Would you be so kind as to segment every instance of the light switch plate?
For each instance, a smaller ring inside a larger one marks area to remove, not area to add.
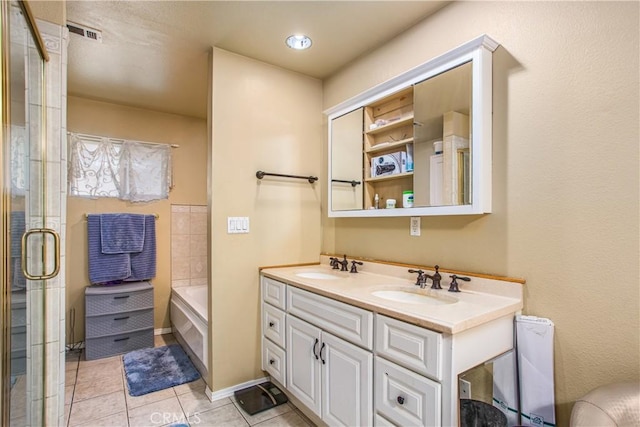
[[[420,236],[421,234],[421,222],[420,217],[411,217],[410,222],[410,235],[413,236]]]
[[[250,222],[249,221],[249,217],[227,217],[228,227],[228,234],[244,234],[249,233],[249,226]]]

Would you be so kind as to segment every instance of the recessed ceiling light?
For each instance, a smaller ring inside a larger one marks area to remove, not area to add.
[[[304,35],[292,35],[287,38],[285,42],[287,46],[293,49],[300,50],[304,50],[310,48],[312,44],[312,40],[308,36]]]

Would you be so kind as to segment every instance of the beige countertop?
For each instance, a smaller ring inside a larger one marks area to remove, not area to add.
[[[269,268],[261,270],[264,275],[302,289],[378,313],[444,333],[455,334],[504,316],[513,315],[523,308],[521,285],[490,279],[472,278],[472,282],[459,282],[461,293],[448,292],[449,278],[443,273],[442,290],[433,290],[429,288],[431,282],[423,289],[418,288],[405,269],[399,268],[395,271],[391,268],[386,269],[384,274],[363,271],[356,274],[334,270],[324,263],[312,266]],[[372,291],[397,290],[421,294],[436,298],[428,303],[411,303],[388,300],[375,296]],[[301,277],[297,274],[310,272],[328,274],[336,279],[317,279]]]

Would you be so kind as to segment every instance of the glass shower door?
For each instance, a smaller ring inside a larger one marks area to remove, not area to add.
[[[44,425],[45,377],[45,280],[58,274],[59,240],[57,234],[46,228],[46,211],[47,203],[45,192],[46,142],[44,136],[46,118],[44,80],[45,61],[38,36],[34,36],[32,20],[24,3],[15,1],[8,2],[2,1],[2,72],[3,76],[2,107],[3,130],[2,135],[2,199],[3,231],[2,318],[2,425],[19,426]]]

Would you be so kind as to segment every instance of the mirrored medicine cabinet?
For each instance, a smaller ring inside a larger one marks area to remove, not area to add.
[[[328,192],[330,217],[377,217],[481,214],[491,212],[492,100],[492,53],[499,45],[489,37],[483,35],[340,104],[327,110],[329,135]]]

